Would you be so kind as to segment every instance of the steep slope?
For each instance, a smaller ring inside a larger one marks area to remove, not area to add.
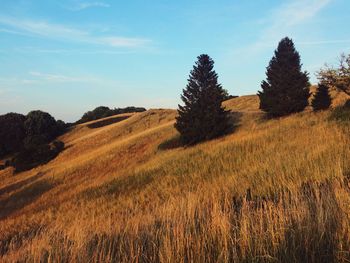
[[[29,171],[13,176],[10,169],[0,172],[0,255],[3,261],[60,261],[173,262],[185,261],[202,262],[229,262],[233,260],[253,260],[262,257],[271,257],[284,261],[291,259],[298,261],[298,255],[317,256],[317,251],[324,251],[326,261],[335,257],[346,259],[349,255],[338,252],[350,247],[350,239],[347,234],[350,229],[348,218],[350,198],[349,191],[344,182],[344,177],[350,173],[349,160],[350,156],[348,127],[328,120],[330,112],[311,113],[305,112],[277,120],[266,120],[258,108],[257,96],[244,96],[223,103],[232,112],[232,116],[239,124],[235,132],[224,137],[189,148],[178,147],[177,133],[173,127],[176,110],[152,110],[142,113],[121,115],[123,120],[114,123],[115,116],[104,119],[108,125],[94,128],[94,122],[83,124],[75,127],[61,138],[66,144],[66,148],[54,161]]]

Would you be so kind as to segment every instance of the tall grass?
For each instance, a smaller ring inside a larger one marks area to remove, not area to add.
[[[122,122],[90,131],[86,126],[78,127],[64,138],[70,147],[53,162],[29,172],[20,174],[15,178],[0,173],[3,183],[0,189],[8,188],[0,198],[4,209],[12,208],[11,213],[0,221],[0,253],[4,262],[222,262],[350,262],[350,190],[349,186],[350,174],[350,126],[345,122],[340,123],[329,119],[329,112],[313,113],[302,113],[278,120],[263,120],[259,112],[251,110],[243,114],[239,128],[231,135],[190,148],[174,147],[158,147],[178,136],[172,127],[175,112],[158,110],[135,115]],[[30,194],[32,189],[40,182],[54,182],[38,197]],[[11,197],[22,196],[21,192],[30,199],[25,205],[19,208],[13,205]],[[245,106],[241,99],[239,107]],[[34,182],[28,179],[36,176]]]

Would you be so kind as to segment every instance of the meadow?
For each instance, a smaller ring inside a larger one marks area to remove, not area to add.
[[[97,125],[91,122],[78,125],[60,138],[67,148],[53,161],[29,171],[13,175],[10,167],[0,172],[0,260],[4,262],[350,262],[350,124],[332,118],[332,110],[315,113],[309,110],[278,119],[267,119],[259,109],[257,96],[243,96],[224,102],[225,107],[231,111],[233,121],[238,123],[233,132],[226,136],[191,147],[182,147],[178,140],[178,134],[174,127],[176,110],[155,109],[144,112],[118,115],[121,121],[115,122],[109,117],[104,120],[105,125]],[[335,105],[340,105],[346,99],[344,94],[332,93]]]

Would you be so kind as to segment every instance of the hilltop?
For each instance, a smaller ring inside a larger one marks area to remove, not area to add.
[[[285,118],[267,120],[259,109],[259,99],[254,95],[231,99],[223,103],[239,123],[234,132],[226,136],[191,147],[181,147],[174,125],[176,111],[169,109],[153,109],[139,113],[126,113],[73,126],[72,130],[60,137],[67,147],[57,158],[47,164],[13,176],[11,167],[0,172],[0,255],[3,261],[10,262],[20,260],[34,261],[55,259],[84,262],[88,259],[92,261],[142,262],[159,261],[228,262],[233,260],[260,261],[300,261],[305,255],[317,257],[317,251],[324,251],[324,262],[333,258],[345,259],[350,257],[345,248],[350,248],[350,225],[348,220],[350,195],[345,179],[350,174],[349,127],[330,120],[330,111],[315,113],[308,110]],[[344,94],[333,91],[334,107],[348,99]]]

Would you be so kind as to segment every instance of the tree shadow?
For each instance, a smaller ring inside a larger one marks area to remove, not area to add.
[[[241,119],[243,115],[243,113],[238,111],[230,111],[229,114],[231,125],[231,126],[227,134],[225,135],[232,133],[236,131],[237,129],[241,124]]]
[[[162,151],[171,150],[183,147],[187,147],[186,148],[194,146],[200,143],[206,141],[202,141],[194,144],[184,144],[181,140],[180,135],[178,135],[166,140],[158,145],[158,150]],[[212,138],[215,139],[220,138],[230,134],[234,133],[236,130],[241,124],[241,119],[243,115],[243,112],[229,111],[230,126],[226,132],[220,136],[216,138]],[[206,140],[209,141],[211,140]]]
[[[51,144],[47,144],[37,145],[31,148],[25,149],[20,152],[12,159],[10,163],[15,169],[14,173],[17,173],[25,171],[30,170],[40,165],[44,165],[57,157],[65,148],[65,144],[61,141],[55,141]]]
[[[166,140],[160,144],[158,146],[158,150],[163,151],[170,150],[186,146],[182,143],[182,142],[179,135],[177,135],[171,138]]]
[[[88,128],[93,129],[102,127],[116,123],[120,122],[127,119],[132,116],[115,116],[117,117],[110,118],[103,120],[92,123],[87,125]]]
[[[18,182],[12,184],[8,186],[4,187],[0,189],[0,196],[6,193],[8,193],[16,190],[22,187],[35,181],[40,178],[45,174],[41,172],[40,172],[33,176]]]
[[[29,185],[20,191],[13,194],[3,200],[0,200],[0,220],[2,220],[9,216],[33,202],[37,199],[43,194],[53,188],[54,184],[46,179],[39,181],[35,182]]]
[[[317,185],[308,182],[304,183],[301,188],[300,193],[303,199],[308,201],[308,214],[302,219],[293,219],[289,224],[285,230],[285,236],[284,240],[277,250],[277,256],[281,262],[336,262],[338,250],[338,239],[337,234],[342,227],[339,214],[340,208],[338,203],[334,186],[332,182],[327,181]]]

